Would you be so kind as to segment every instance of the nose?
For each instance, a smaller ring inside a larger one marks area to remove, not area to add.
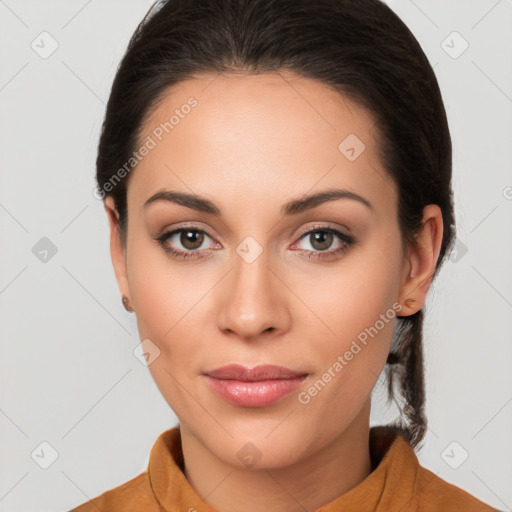
[[[287,303],[287,288],[276,275],[276,271],[271,268],[267,250],[265,250],[253,261],[247,260],[235,253],[233,257],[233,268],[222,282],[218,290],[218,328],[224,333],[247,341],[256,339],[262,336],[275,336],[288,330],[290,323],[290,313]]]

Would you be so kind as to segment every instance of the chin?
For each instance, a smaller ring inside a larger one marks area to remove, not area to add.
[[[253,421],[236,422],[236,426],[228,421],[224,423],[219,419],[220,423],[225,425],[230,435],[224,432],[220,437],[217,429],[209,432],[199,433],[204,444],[217,458],[234,467],[241,469],[268,469],[286,467],[297,462],[304,452],[304,438],[297,425],[290,428],[279,424],[289,413],[279,414],[279,420],[261,422]]]

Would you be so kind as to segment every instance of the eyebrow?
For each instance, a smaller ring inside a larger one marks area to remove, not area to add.
[[[353,192],[342,189],[330,189],[316,193],[292,200],[284,204],[281,208],[281,215],[294,215],[314,208],[324,203],[340,199],[346,199],[358,201],[371,210],[374,210],[373,206],[368,200]],[[150,197],[141,207],[146,210],[153,203],[159,201],[165,201],[181,205],[194,210],[220,217],[222,213],[219,207],[215,205],[212,201],[198,195],[181,192],[166,190],[160,190]]]

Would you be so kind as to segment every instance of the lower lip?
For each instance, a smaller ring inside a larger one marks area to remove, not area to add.
[[[279,400],[293,391],[303,383],[307,379],[307,374],[296,378],[276,379],[257,381],[246,381],[222,379],[217,379],[206,375],[208,383],[212,389],[228,402],[234,405],[246,407],[263,407]]]

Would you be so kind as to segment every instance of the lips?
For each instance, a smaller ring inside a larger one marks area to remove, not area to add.
[[[273,365],[262,365],[249,368],[234,364],[211,370],[205,373],[206,380],[211,390],[226,401],[236,406],[249,407],[262,407],[278,401],[293,391],[305,381],[309,374],[304,372],[297,372],[285,367]]]
[[[206,374],[214,378],[226,380],[255,381],[260,381],[274,379],[286,379],[295,378],[307,375],[307,372],[297,372],[282,366],[272,365],[262,365],[250,368],[235,364],[225,366],[206,372]]]

